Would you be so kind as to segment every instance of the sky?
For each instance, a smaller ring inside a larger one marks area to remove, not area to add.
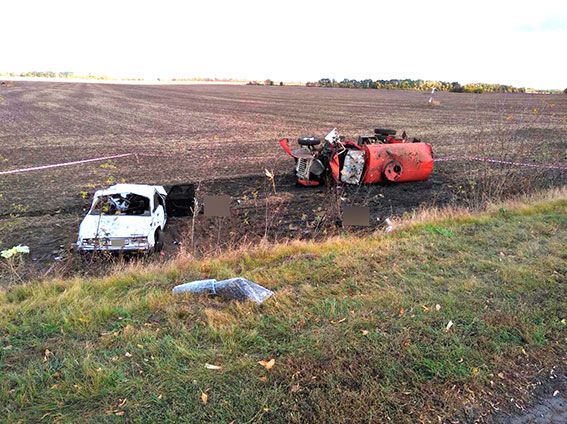
[[[296,81],[315,81],[321,78],[387,79],[406,78],[450,81],[498,83],[545,89],[567,89],[567,0],[476,0],[472,1],[418,0],[373,1],[293,0],[282,1],[210,0],[206,1],[54,0],[3,1],[0,7],[0,72],[45,71],[69,71],[81,74],[101,74],[117,77],[169,78],[196,77]]]

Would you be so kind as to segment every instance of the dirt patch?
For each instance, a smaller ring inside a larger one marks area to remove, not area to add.
[[[494,424],[538,424],[563,423],[567,422],[567,377],[564,371],[558,371],[554,369],[547,378],[541,380],[534,383],[537,387],[534,391],[532,399],[527,406],[506,412],[498,414],[493,417]]]

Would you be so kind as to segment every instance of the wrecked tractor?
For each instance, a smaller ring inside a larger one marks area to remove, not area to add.
[[[396,137],[396,130],[376,128],[372,136],[360,136],[355,140],[346,140],[338,135],[335,128],[324,138],[324,143],[316,136],[298,138],[298,148],[292,150],[287,137],[278,141],[282,147],[295,161],[294,171],[297,179],[297,183],[303,186],[317,186],[323,183],[329,175],[335,183],[356,184],[371,184],[383,182],[401,182],[424,181],[428,179],[433,169],[433,159],[431,145],[414,138],[410,140],[404,131],[401,137]]]

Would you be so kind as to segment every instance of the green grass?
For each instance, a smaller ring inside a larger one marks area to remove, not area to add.
[[[526,361],[545,367],[565,354],[566,283],[567,199],[562,197],[476,215],[462,214],[452,219],[437,219],[404,226],[397,233],[360,238],[346,236],[321,243],[300,243],[262,248],[199,261],[183,257],[162,267],[134,268],[102,279],[53,281],[13,287],[0,293],[0,421],[46,421],[159,422],[364,422],[375,421],[408,422],[445,420],[471,409],[485,408],[489,399],[494,405],[514,391],[514,386],[530,376]],[[277,292],[263,306],[195,296],[173,296],[169,291],[174,284],[202,277],[224,278],[240,274]],[[276,358],[275,366],[269,371],[256,362]],[[205,363],[221,366],[220,370],[206,369]],[[209,397],[204,405],[202,392]]]

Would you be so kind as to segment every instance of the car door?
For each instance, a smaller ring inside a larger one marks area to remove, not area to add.
[[[159,226],[163,231],[166,219],[164,203],[163,199],[157,191],[154,191],[153,201],[152,216],[152,231],[155,231]]]

